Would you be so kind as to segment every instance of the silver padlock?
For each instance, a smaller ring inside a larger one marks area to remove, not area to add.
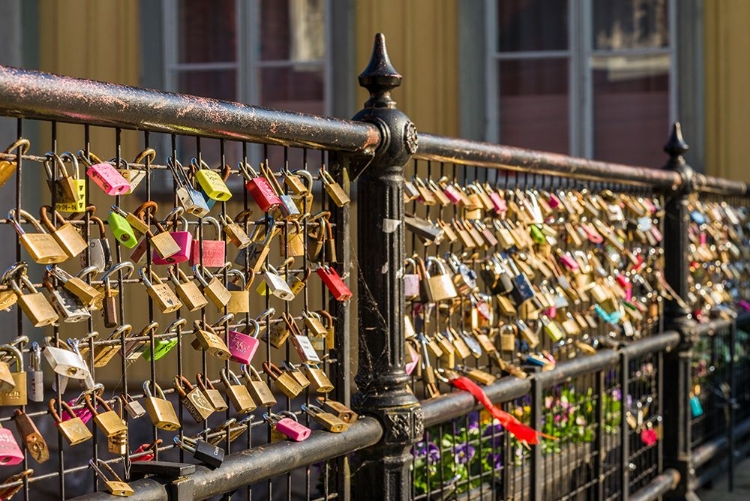
[[[94,389],[96,385],[87,363],[84,358],[80,351],[79,346],[81,340],[74,338],[69,338],[67,341],[68,344],[73,351],[80,359],[86,368],[86,374],[83,378],[79,379],[81,389],[85,391]],[[90,336],[93,338],[94,336]]]
[[[271,294],[280,299],[286,301],[290,301],[294,299],[295,295],[292,291],[287,282],[280,276],[275,268],[268,263],[264,268],[263,278],[265,281]]]
[[[74,323],[86,320],[90,318],[91,314],[84,306],[80,299],[66,289],[53,287],[49,278],[49,275],[45,275],[43,284],[48,290],[50,303],[61,319],[67,323]]]
[[[170,156],[167,161],[167,167],[171,170],[177,185],[176,194],[181,204],[186,212],[197,217],[202,217],[209,213],[209,209],[204,198],[199,191],[192,187],[183,167],[179,162]]]
[[[89,370],[87,366],[80,357],[61,341],[56,341],[50,337],[45,337],[44,341],[45,345],[43,353],[46,359],[53,371],[62,376],[75,379],[83,379],[90,375]]]
[[[32,342],[30,353],[29,374],[30,385],[29,392],[29,400],[36,402],[40,402],[44,401],[44,376],[41,364],[41,359],[42,347],[36,342]]]

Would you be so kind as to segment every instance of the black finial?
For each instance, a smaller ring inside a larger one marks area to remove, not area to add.
[[[670,157],[670,164],[679,163],[684,163],[682,156],[689,148],[688,144],[683,140],[680,122],[674,122],[671,133],[668,140],[663,149]]]
[[[382,33],[376,33],[372,55],[369,63],[365,70],[358,76],[359,84],[370,92],[370,98],[365,104],[365,108],[372,107],[395,107],[395,102],[391,99],[390,94],[391,90],[401,85],[402,77],[392,65],[387,53],[384,34]]]

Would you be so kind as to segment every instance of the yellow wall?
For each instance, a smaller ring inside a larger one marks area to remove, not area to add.
[[[356,65],[358,72],[366,67],[372,50],[374,33],[384,32],[391,61],[396,70],[404,77],[402,86],[394,92],[393,97],[400,109],[409,115],[419,131],[456,136],[459,131],[458,108],[457,0],[356,0]],[[357,95],[358,106],[365,102],[368,94],[360,88]]]
[[[747,133],[746,126],[747,116],[750,111],[750,67],[747,63],[747,58],[750,53],[750,30],[746,29],[750,17],[750,3],[746,0],[705,0],[705,63],[706,169],[708,174],[750,182],[750,171],[747,160]]]

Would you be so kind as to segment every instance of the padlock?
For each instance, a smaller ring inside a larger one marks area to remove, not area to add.
[[[245,187],[261,210],[264,212],[269,212],[278,208],[282,204],[281,200],[273,187],[266,178],[260,175],[248,164],[244,162],[238,162],[238,168],[245,180]]]
[[[453,281],[447,271],[444,262],[438,258],[434,257],[428,257],[425,264],[426,276],[425,280],[429,285],[426,290],[429,302],[438,302],[452,299],[458,296]],[[433,265],[438,274],[434,275],[429,274],[430,265]]]
[[[205,377],[202,373],[196,373],[196,380],[199,388],[213,408],[217,412],[221,412],[229,409],[226,402],[219,391],[214,386],[210,378]]]
[[[76,228],[55,211],[54,212],[55,217],[61,226],[57,227],[52,222],[49,217],[49,213],[53,212],[51,207],[47,205],[42,205],[40,209],[40,221],[44,225],[60,247],[70,259],[77,256],[88,247],[87,243]]]
[[[455,367],[457,370],[465,375],[470,379],[475,382],[486,386],[494,383],[497,378],[493,375],[487,372],[480,369],[475,368],[471,368],[461,365]]]
[[[227,288],[209,271],[204,267],[199,264],[193,267],[194,276],[198,281],[201,287],[202,292],[214,305],[217,309],[222,310],[229,302],[231,295]]]
[[[116,435],[127,432],[127,426],[120,415],[118,415],[101,396],[95,395],[96,402],[104,407],[104,412],[99,413],[92,403],[90,395],[86,394],[85,399],[86,405],[92,413],[95,424],[107,438]]]
[[[301,410],[308,414],[315,421],[322,427],[329,432],[338,433],[344,432],[348,429],[349,425],[345,422],[333,414],[327,412],[315,405],[309,404],[301,404]]]
[[[253,366],[248,364],[243,364],[241,367],[242,375],[246,381],[246,386],[253,399],[259,406],[270,407],[274,406],[277,402],[272,391]]]
[[[267,179],[270,185],[278,196],[281,202],[277,208],[280,219],[287,220],[296,220],[300,218],[301,214],[299,209],[290,195],[286,195],[276,179],[275,175],[267,164],[261,163],[260,167],[261,175]]]
[[[60,282],[64,288],[80,299],[84,306],[88,308],[98,303],[104,295],[104,292],[90,285],[80,278],[72,275],[60,268],[54,265],[47,265],[46,270]]]
[[[204,216],[209,213],[209,208],[202,194],[192,186],[192,184],[188,178],[184,168],[176,159],[169,157],[167,160],[167,166],[172,173],[176,184],[176,194],[180,203],[186,212],[199,218]]]
[[[22,442],[28,451],[30,456],[38,463],[43,463],[49,459],[49,448],[44,438],[31,418],[23,410],[17,409],[14,412],[14,418],[18,432],[21,437]]]
[[[248,321],[244,321],[239,324],[237,328],[241,329],[242,325],[246,324],[245,329],[252,327],[252,334],[246,334],[236,329],[230,329],[227,333],[227,345],[231,354],[231,360],[241,364],[250,364],[251,361],[259,346],[259,340],[257,339],[260,329],[258,322],[253,319],[249,319]]]
[[[162,224],[155,216],[150,213],[147,216],[150,221],[157,229],[156,233],[151,232],[150,230],[146,232],[146,237],[151,244],[154,251],[153,257],[161,258],[159,264],[171,264],[187,260],[189,255],[192,242],[192,235],[188,231],[174,232],[182,237],[182,242],[178,243],[172,233],[168,232]],[[141,252],[145,253],[146,248],[144,239],[135,250],[131,256],[131,260],[135,262],[140,262],[141,258]]]
[[[132,487],[118,476],[109,464],[99,459],[95,461],[92,459],[89,460],[89,466],[94,470],[96,474],[104,483],[107,491],[114,496],[123,497],[127,497],[132,496],[135,492]],[[99,465],[104,466],[108,473],[109,477],[99,468]]]
[[[195,350],[203,350],[208,354],[222,360],[227,360],[231,358],[231,353],[225,343],[217,334],[211,326],[205,322],[202,323],[196,319],[193,324],[193,328],[195,335],[195,339],[191,344]]]
[[[326,348],[326,344],[327,330],[322,321],[322,317],[318,313],[305,310],[303,310],[302,314],[312,348],[316,351],[324,351]]]
[[[151,279],[155,282],[153,283],[145,276],[145,268],[139,269],[139,275],[147,290],[148,294],[154,302],[158,309],[163,313],[170,313],[178,310],[182,305],[180,300],[166,283],[162,282],[153,270],[150,270]]]
[[[58,429],[70,446],[78,445],[94,437],[91,432],[79,417],[73,417],[63,422],[56,409],[56,401],[53,397],[49,403],[49,411],[56,424]],[[71,407],[65,402],[61,400],[60,404],[63,409],[67,412],[69,416],[76,416]]]
[[[208,300],[202,293],[197,285],[180,269],[176,266],[169,268],[168,273],[170,279],[175,286],[175,290],[177,295],[184,305],[189,311],[195,311],[208,305]]]
[[[507,352],[511,352],[515,351],[516,345],[516,335],[517,329],[514,325],[505,324],[500,327],[500,350]]]
[[[10,466],[18,464],[24,460],[24,454],[10,430],[0,426],[0,466]]]
[[[196,386],[192,385],[188,379],[181,375],[174,377],[173,385],[183,405],[188,411],[197,423],[205,421],[214,411],[214,407],[209,401],[201,390]]]
[[[167,265],[180,263],[188,260],[192,254],[193,244],[193,237],[189,230],[187,219],[181,216],[184,210],[182,207],[177,207],[170,212],[162,223],[162,225],[170,223],[174,230],[169,232],[171,238],[179,248],[177,252],[161,257],[161,253],[158,248],[153,251],[152,256],[152,263],[155,265]],[[156,247],[154,239],[162,238],[163,231],[151,238],[152,244]],[[178,232],[177,227],[178,218],[182,223],[182,227]],[[157,228],[161,228],[157,223]]]
[[[55,323],[59,317],[54,309],[46,299],[42,293],[37,292],[33,285],[26,275],[22,274],[18,279],[11,280],[9,283],[13,291],[18,297],[18,303],[20,307],[28,317],[34,327],[41,327]],[[30,293],[28,294],[23,294],[22,287],[26,287]]]
[[[15,159],[11,160],[4,159],[0,161],[0,188],[16,173],[19,158],[27,153],[30,147],[30,143],[28,139],[23,138],[19,138],[10,145],[4,152],[6,154],[11,154],[12,150],[17,150]]]
[[[232,281],[228,283],[228,289],[230,293],[230,298],[226,308],[228,313],[237,314],[250,313],[250,293],[247,287],[245,276],[240,270],[231,269],[226,272],[227,278],[232,277]]]
[[[0,354],[7,354],[11,356],[15,362],[16,371],[10,373],[13,383],[12,388],[0,392],[0,406],[22,406],[27,405],[28,401],[27,390],[27,373],[24,371],[22,355],[20,350],[14,346],[10,345],[2,345],[0,348]]]
[[[15,216],[15,210],[13,209],[8,212],[8,221],[19,235],[19,240],[32,259],[39,264],[52,264],[64,262],[68,259],[68,255],[60,246],[52,235],[46,233],[39,222],[27,212],[22,210],[18,213],[38,231],[38,233],[25,233],[19,222]]]
[[[262,276],[270,294],[282,300],[287,301],[294,300],[295,296],[288,284],[279,274],[274,267],[269,264],[265,264],[261,267],[263,271]]]
[[[406,301],[412,301],[418,299],[420,295],[420,277],[417,271],[417,266],[415,260],[412,258],[407,258],[404,263],[404,272],[402,277],[404,285],[404,296]],[[406,271],[410,266],[414,272],[408,274]]]
[[[317,268],[316,272],[336,300],[343,302],[348,300],[352,297],[352,293],[334,268],[326,266],[322,266]]]
[[[89,240],[87,245],[88,249],[88,255],[82,253],[80,259],[82,268],[88,265],[95,267],[99,273],[103,272],[112,265],[112,257],[110,245],[105,233],[105,229],[103,221],[99,218],[93,215],[89,217],[90,221],[98,227],[99,231],[99,238],[95,238],[89,234]]]
[[[311,433],[310,429],[301,424],[296,421],[296,415],[289,413],[295,418],[282,417],[278,414],[270,413],[264,413],[262,418],[269,423],[274,430],[294,441],[303,441],[309,437]]]
[[[287,167],[283,167],[281,170],[284,179],[284,183],[291,191],[295,195],[302,196],[306,195],[309,191],[309,189],[300,176],[290,171]]]
[[[72,204],[78,202],[78,188],[73,178],[72,179],[66,169],[63,158],[72,162],[76,160],[72,154],[68,152],[58,155],[53,152],[46,152],[44,164],[48,179],[47,183],[55,203],[60,202]],[[77,160],[73,167],[77,170]]]
[[[305,235],[302,226],[298,220],[291,221],[292,226],[287,226],[285,231],[282,234],[281,256],[298,257],[302,257],[305,253]]]
[[[103,389],[103,385],[96,383],[91,374],[83,354],[80,348],[81,342],[85,343],[98,335],[98,332],[92,332],[82,339],[74,338],[68,338],[67,343],[72,350],[81,360],[86,366],[87,372],[84,378],[78,380],[83,392],[79,398],[77,403],[83,403],[83,398],[85,394],[99,391],[99,389]]]
[[[154,426],[160,429],[171,431],[178,430],[181,426],[172,404],[166,399],[163,392],[157,383],[146,380],[143,384],[143,389],[145,396],[144,405]],[[154,396],[151,392],[151,385],[154,389]]]
[[[215,231],[215,240],[208,240],[197,232],[191,250],[190,265],[202,264],[205,267],[215,267],[219,268],[223,266],[225,262],[225,255],[226,245],[225,241],[220,239],[220,227],[219,223],[215,218],[209,217],[205,217],[202,221],[213,226]]]
[[[156,158],[156,151],[152,148],[146,148],[137,155],[131,164],[121,158],[120,162],[121,164],[120,173],[130,185],[131,189],[124,194],[132,194],[145,178],[149,168]],[[138,165],[144,165],[140,168]]]
[[[318,393],[328,393],[334,389],[334,387],[327,375],[318,365],[319,364],[305,362],[303,365],[303,369],[310,382],[310,387]]]
[[[180,437],[176,436],[173,440],[175,445],[179,448],[193,454],[193,458],[205,464],[210,468],[218,468],[222,463],[224,459],[225,453],[223,449],[204,440],[184,437],[180,441]]]
[[[335,401],[323,396],[316,397],[317,405],[325,411],[333,414],[346,423],[351,424],[357,421],[358,417],[357,413],[353,411],[345,405],[339,402]]]
[[[41,357],[42,351],[41,347],[37,342],[33,342],[31,346],[29,358],[29,367],[30,385],[28,398],[32,401],[36,402],[40,402],[44,401],[44,375],[41,364]]]
[[[124,456],[129,451],[128,444],[128,435],[126,431],[122,433],[107,437],[107,448],[110,453],[117,455]]]
[[[88,167],[86,173],[88,177],[108,195],[113,196],[123,195],[131,191],[132,187],[130,184],[122,175],[111,163],[103,161],[90,152],[87,157],[82,150],[78,152],[80,160]]]
[[[148,201],[140,206],[134,213],[124,211],[116,205],[111,205],[111,211],[108,217],[108,223],[117,241],[129,248],[134,248],[137,244],[139,239],[144,236],[149,232],[149,226],[146,221],[149,220],[147,214],[154,214],[157,208],[156,202]]]
[[[149,349],[151,345],[151,340],[152,338],[155,344],[156,339],[154,339],[159,328],[159,323],[154,321],[145,326],[138,334],[131,337],[140,338],[126,341],[123,356],[128,367],[140,359],[147,349]]]
[[[333,178],[323,165],[319,170],[319,175],[325,189],[332,201],[340,208],[347,206],[350,202],[350,199],[348,195],[341,186]]]
[[[206,195],[211,199],[217,201],[224,202],[230,199],[232,195],[224,180],[220,174],[213,170],[201,159],[192,158],[191,164],[195,169],[194,177]]]
[[[256,409],[257,407],[250,394],[247,387],[242,384],[236,374],[232,371],[225,368],[221,370],[220,376],[225,388],[225,392],[231,401],[236,412],[243,413],[249,413]]]
[[[246,231],[236,222],[232,218],[225,214],[220,214],[219,218],[224,227],[224,232],[226,236],[226,241],[230,242],[239,249],[243,249],[251,244],[252,241]]]
[[[277,387],[281,391],[289,398],[295,398],[302,392],[304,388],[287,372],[282,371],[279,367],[272,363],[267,362],[263,362],[262,368],[274,382]]]
[[[251,269],[253,273],[258,273],[266,260],[273,238],[281,231],[276,227],[275,220],[271,217],[256,220],[255,229],[251,238],[253,241],[251,245],[241,250],[235,259],[235,263],[245,267],[248,274]],[[265,228],[264,232],[261,228]]]
[[[91,315],[90,313],[79,299],[68,290],[53,287],[48,273],[44,275],[43,284],[49,293],[49,302],[62,320],[67,323],[73,323],[83,321],[89,319]]]
[[[308,362],[317,363],[321,361],[311,343],[309,338],[301,332],[295,320],[290,316],[290,321],[288,325],[290,332],[292,344],[294,347],[300,360],[304,363]]]
[[[310,381],[307,377],[305,373],[301,370],[299,366],[285,360],[282,360],[283,371],[288,374],[304,389],[310,386]]]
[[[142,417],[146,414],[146,410],[140,402],[128,394],[123,392],[119,397],[126,411],[131,419],[137,419]]]
[[[263,334],[262,339],[275,348],[281,348],[288,338],[291,332],[289,325],[290,323],[289,316],[286,312],[282,312],[281,316],[281,320],[274,323],[270,326],[266,333]]]

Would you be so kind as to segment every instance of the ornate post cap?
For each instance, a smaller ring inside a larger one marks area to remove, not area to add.
[[[670,156],[664,168],[664,169],[676,171],[682,176],[682,184],[675,190],[685,194],[693,192],[696,175],[693,169],[686,162],[683,155],[689,148],[688,144],[684,141],[682,134],[680,122],[674,122],[667,142],[662,149]]]
[[[386,48],[385,37],[383,33],[376,33],[375,38],[372,55],[368,65],[358,78],[359,85],[368,90],[370,94],[370,98],[364,105],[365,108],[372,108],[381,107],[394,108],[396,103],[391,98],[390,94],[393,89],[401,85],[402,77],[391,64]]]

